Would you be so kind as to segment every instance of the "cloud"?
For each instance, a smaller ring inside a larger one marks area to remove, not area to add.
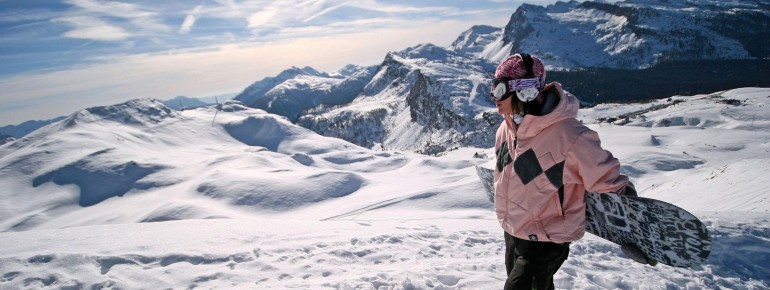
[[[326,8],[319,12],[309,17],[305,18],[302,22],[309,22],[317,18],[329,13],[342,7],[349,5],[346,3],[342,3],[340,4]]]
[[[36,21],[44,21],[49,20],[53,18],[58,15],[56,11],[44,8],[31,8],[27,9],[21,8],[11,8],[7,9],[3,9],[0,13],[0,24],[9,23],[29,22]]]
[[[160,33],[166,33],[172,30],[159,19],[162,15],[134,4],[115,1],[77,0],[69,0],[66,2],[78,8],[67,12],[70,17],[84,17],[97,18],[102,20],[102,22],[107,23],[107,19],[122,19],[123,21],[111,21],[109,26],[115,27],[121,26],[123,30],[129,29],[125,26],[124,20],[131,24],[131,29],[138,29],[132,35]]]
[[[366,1],[362,2],[357,2],[351,6],[372,10],[380,13],[395,14],[450,14],[458,11],[458,8],[449,6],[429,6],[423,7],[400,5],[389,5],[381,4],[376,1]]]
[[[185,18],[181,26],[180,25],[179,33],[184,34],[189,33],[195,23],[196,19],[196,16],[191,14],[187,14]]]
[[[64,33],[64,37],[104,41],[116,41],[126,39],[132,35],[119,27],[111,25],[99,19],[85,16],[78,16],[76,17],[69,17],[59,18],[52,20],[55,23],[64,23],[71,26],[71,30]]]
[[[468,13],[457,7],[445,6],[441,1],[439,5],[418,6],[424,4],[420,2],[405,4],[391,4],[380,1],[368,0],[349,1],[341,0],[314,0],[306,1],[296,0],[294,1],[274,1],[260,7],[250,14],[247,19],[249,29],[256,40],[269,41],[293,37],[297,37],[297,32],[308,31],[330,35],[340,33],[339,29],[349,32],[363,31],[373,29],[405,27],[423,19],[432,19],[438,21],[462,17]],[[231,7],[235,4],[226,0],[217,0],[221,5]],[[256,8],[249,6],[253,2],[242,3],[239,9]]]
[[[156,13],[145,11],[140,7],[136,5],[122,2],[114,1],[77,0],[68,0],[69,3],[82,9],[83,10],[99,14],[110,16],[130,19],[131,18],[148,18],[153,17]]]
[[[180,27],[179,32],[179,33],[184,34],[189,33],[194,25],[196,21],[198,16],[203,8],[203,7],[204,6],[200,5],[195,7],[191,13],[187,14],[183,22]]]
[[[253,29],[264,29],[266,25],[276,21],[274,19],[281,11],[281,9],[275,6],[271,6],[263,8],[264,9],[250,15],[247,20],[248,22],[248,28]],[[280,25],[269,25],[269,27],[277,27]]]

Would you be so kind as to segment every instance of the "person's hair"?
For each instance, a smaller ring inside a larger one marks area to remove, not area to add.
[[[515,96],[513,96],[509,98],[511,103],[512,110],[514,114],[520,113],[524,111],[524,103],[518,100],[519,99]]]

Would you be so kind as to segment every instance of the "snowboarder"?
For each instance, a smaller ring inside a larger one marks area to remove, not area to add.
[[[554,289],[553,276],[568,257],[570,243],[582,238],[585,232],[585,213],[584,192],[616,193],[636,196],[636,192],[626,176],[620,174],[618,160],[609,152],[602,148],[597,133],[589,129],[576,119],[579,103],[576,97],[562,89],[558,82],[545,83],[546,72],[544,64],[536,57],[525,54],[515,54],[507,58],[497,67],[491,89],[491,96],[504,120],[497,130],[495,147],[496,157],[494,176],[495,210],[504,233],[506,247],[505,262],[508,276],[504,289]],[[633,246],[622,246],[623,252],[637,262],[654,265],[655,261],[648,258]]]

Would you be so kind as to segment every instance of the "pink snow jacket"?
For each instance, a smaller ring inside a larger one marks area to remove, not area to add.
[[[558,93],[559,102],[551,112],[542,116],[526,115],[520,125],[516,125],[509,115],[496,131],[496,145],[497,159],[494,177],[496,215],[503,229],[512,236],[533,241],[548,241],[558,243],[572,242],[582,238],[585,232],[585,209],[584,192],[604,192],[618,193],[624,191],[629,179],[619,173],[620,162],[609,152],[602,149],[598,135],[576,119],[579,103],[576,97],[563,91],[559,83],[553,82],[546,86],[545,91],[552,90]]]

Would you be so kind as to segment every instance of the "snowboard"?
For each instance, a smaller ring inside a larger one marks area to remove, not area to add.
[[[635,246],[649,257],[659,262],[670,266],[687,268],[701,264],[707,260],[711,250],[711,239],[705,225],[696,217],[685,210],[672,204],[658,200],[641,197],[624,196],[608,193],[589,193],[585,193],[586,213],[586,230],[592,234],[619,245],[629,244]],[[493,201],[494,195],[494,178],[492,169],[476,166],[476,171],[489,198]]]

